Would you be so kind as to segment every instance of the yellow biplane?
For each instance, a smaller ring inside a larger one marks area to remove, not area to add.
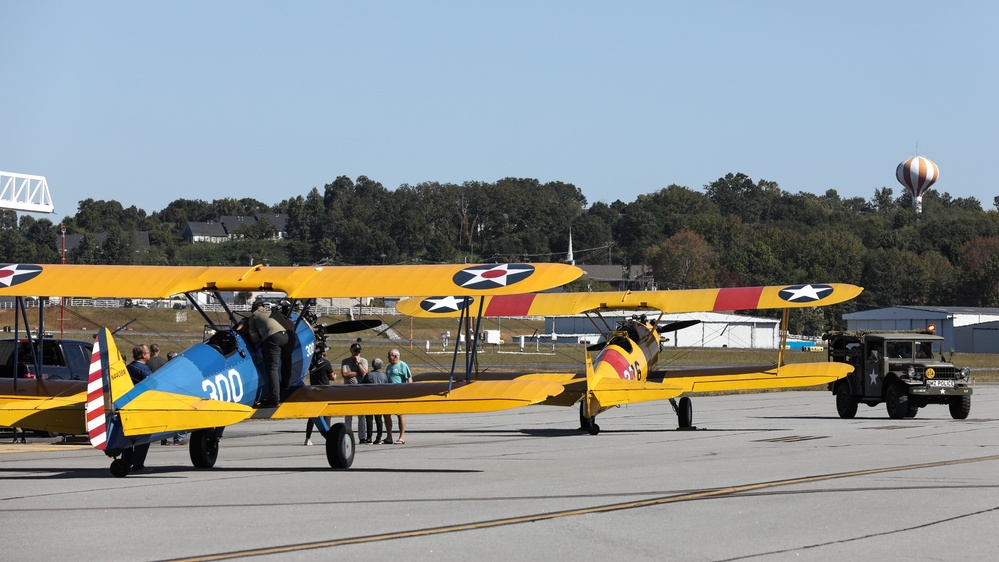
[[[354,458],[354,435],[341,423],[328,426],[326,416],[433,413],[468,413],[506,409],[539,402],[563,391],[560,385],[547,381],[450,381],[424,385],[360,385],[311,387],[303,383],[318,347],[316,317],[308,310],[312,299],[320,297],[399,296],[445,292],[473,297],[541,290],[570,282],[583,272],[578,268],[561,264],[511,264],[308,267],[181,267],[0,264],[0,296],[17,297],[18,312],[28,323],[23,298],[31,296],[164,298],[183,293],[215,332],[208,340],[184,351],[147,378],[133,384],[111,332],[101,329],[95,341],[88,381],[65,381],[19,378],[0,379],[0,425],[71,434],[87,432],[93,445],[113,458],[111,473],[120,477],[129,474],[129,464],[121,455],[134,447],[163,439],[179,431],[191,431],[190,454],[195,467],[208,468],[216,463],[219,439],[224,427],[252,417],[274,419],[313,418],[327,439],[326,452],[332,468],[349,468]],[[294,329],[293,374],[279,406],[263,408],[259,402],[271,390],[260,348],[237,329],[240,319],[221,301],[219,291],[270,291],[286,293]],[[193,295],[198,292],[212,292],[229,316],[228,325],[215,325]]]
[[[458,317],[463,319],[495,317],[550,316],[586,314],[604,334],[603,342],[591,347],[598,354],[593,359],[588,348],[585,355],[585,371],[581,373],[517,373],[473,372],[473,359],[466,363],[468,380],[542,380],[562,384],[565,391],[541,403],[551,405],[572,406],[579,401],[581,427],[595,435],[600,431],[594,417],[609,408],[630,403],[669,399],[677,416],[679,428],[692,428],[692,405],[689,397],[680,395],[694,392],[784,388],[826,384],[845,376],[853,369],[849,365],[830,363],[785,364],[783,353],[789,309],[832,305],[852,299],[862,292],[862,288],[847,284],[809,284],[799,285],[636,292],[547,293],[476,297],[455,296],[412,298],[400,301],[396,310],[415,317]],[[774,365],[690,369],[657,369],[665,333],[685,328],[687,323],[660,324],[663,313],[751,310],[756,309],[783,309],[780,352]],[[655,310],[661,313],[658,320],[639,314],[611,328],[601,314],[605,311]],[[441,373],[415,376],[420,381],[440,380]]]

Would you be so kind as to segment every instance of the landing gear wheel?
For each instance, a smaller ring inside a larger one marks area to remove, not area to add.
[[[905,418],[908,411],[908,398],[906,385],[899,381],[894,381],[887,389],[885,401],[888,414],[891,419],[901,419]]]
[[[967,418],[970,413],[971,405],[971,396],[962,396],[958,397],[952,398],[948,405],[952,418],[962,420]]]
[[[190,436],[189,445],[190,456],[192,463],[195,468],[212,468],[216,462],[218,456],[219,444],[219,437],[214,428],[194,431]]]
[[[851,419],[855,417],[858,407],[858,402],[850,393],[848,384],[840,382],[836,387],[836,407],[840,418],[847,419]]]
[[[353,433],[347,430],[345,424],[341,423],[335,423],[326,434],[326,452],[328,461],[331,467],[335,469],[346,469],[351,466],[354,458],[355,449],[355,445]]]
[[[130,464],[124,460],[119,458],[112,461],[110,467],[110,471],[113,476],[117,478],[123,478],[127,476],[130,470]]]
[[[692,427],[692,400],[688,397],[681,397],[678,403],[677,409],[678,425],[679,429],[688,429]]]

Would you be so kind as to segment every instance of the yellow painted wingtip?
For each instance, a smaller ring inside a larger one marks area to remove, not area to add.
[[[128,436],[145,435],[162,432],[185,431],[232,425],[249,418],[255,410],[244,405],[152,390],[142,393],[119,410],[124,434]]]

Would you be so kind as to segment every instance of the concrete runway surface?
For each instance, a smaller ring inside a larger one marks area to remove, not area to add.
[[[108,474],[109,459],[86,446],[56,445],[51,438],[30,437],[27,445],[0,444],[0,544],[9,560],[213,560],[247,558],[398,561],[493,559],[604,560],[993,560],[999,546],[999,386],[978,385],[968,421],[952,420],[945,405],[922,408],[915,419],[890,420],[883,405],[861,408],[855,420],[838,419],[831,393],[806,391],[693,398],[695,431],[679,431],[668,403],[658,402],[614,409],[597,418],[602,430],[596,437],[577,431],[578,409],[539,406],[472,416],[409,416],[406,445],[359,445],[353,468],[342,472],[328,468],[322,437],[313,435],[314,447],[303,447],[305,421],[247,422],[226,429],[215,469],[192,469],[186,447],[152,445],[147,463],[153,471],[117,480]]]

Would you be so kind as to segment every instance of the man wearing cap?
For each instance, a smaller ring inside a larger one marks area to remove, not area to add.
[[[369,369],[367,360],[361,357],[362,348],[359,342],[355,342],[350,345],[351,356],[341,361],[341,374],[345,384],[360,384],[367,373]],[[367,439],[366,425],[364,416],[358,416],[358,441],[364,441]],[[353,416],[346,416],[345,421],[347,428],[352,431],[352,426]]]

